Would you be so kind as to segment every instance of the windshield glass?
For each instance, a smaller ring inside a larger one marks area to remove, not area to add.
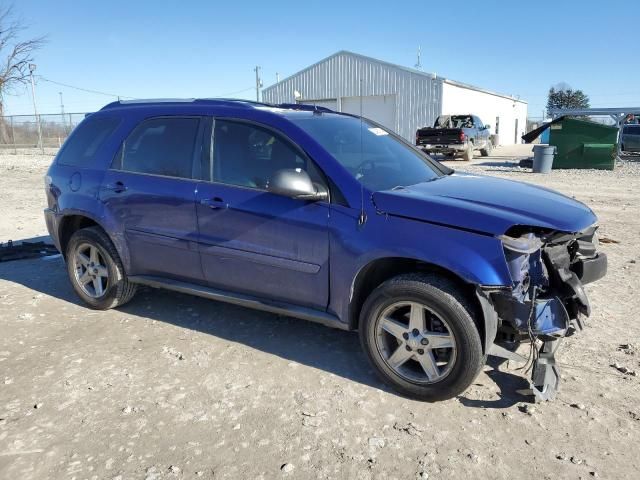
[[[332,114],[324,114],[309,116],[291,116],[290,120],[309,134],[361,183],[367,188],[374,191],[387,190],[433,180],[443,175],[419,152],[378,125],[354,117]]]

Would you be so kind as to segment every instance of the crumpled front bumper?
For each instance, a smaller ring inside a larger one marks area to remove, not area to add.
[[[517,331],[528,333],[529,327],[534,335],[543,335],[564,336],[573,321],[580,319],[581,315],[590,316],[591,307],[583,285],[598,280],[606,274],[607,268],[607,256],[602,253],[591,259],[578,260],[570,269],[558,271],[562,288],[557,288],[558,292],[551,292],[535,298],[523,301],[514,296],[509,291],[494,293],[491,297],[499,318],[508,320]]]
[[[591,314],[591,307],[583,286],[605,276],[607,269],[607,256],[596,249],[595,227],[585,233],[553,238],[538,251],[525,259],[531,264],[531,274],[525,286],[516,284],[513,289],[493,290],[488,296],[498,320],[496,339],[489,354],[512,360],[527,362],[531,360],[531,391],[538,400],[550,400],[554,398],[559,385],[560,378],[555,361],[555,354],[562,339],[582,329],[583,320]],[[512,352],[518,345],[527,342],[535,346],[533,358],[528,359]]]

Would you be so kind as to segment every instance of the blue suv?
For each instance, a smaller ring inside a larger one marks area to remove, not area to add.
[[[585,205],[550,190],[496,178],[458,173],[436,162],[393,133],[370,120],[307,105],[271,105],[235,100],[204,99],[116,102],[87,117],[74,131],[54,160],[45,178],[48,207],[45,212],[48,230],[66,261],[69,278],[78,296],[92,309],[116,308],[132,299],[138,285],[163,288],[318,322],[345,330],[358,330],[364,351],[383,380],[407,396],[432,401],[450,398],[463,392],[480,372],[488,355],[525,360],[513,350],[522,342],[530,343],[532,367],[531,390],[540,398],[552,398],[559,383],[553,356],[561,339],[579,329],[591,310],[582,285],[605,275],[607,257],[598,251],[596,216]]]

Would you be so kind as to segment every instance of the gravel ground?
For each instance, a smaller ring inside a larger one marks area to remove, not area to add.
[[[594,312],[584,331],[566,341],[559,354],[563,382],[556,402],[534,405],[514,391],[527,383],[513,365],[491,363],[467,392],[452,401],[430,404],[407,400],[384,387],[373,374],[359,348],[356,334],[336,331],[317,325],[169,292],[145,289],[123,309],[100,312],[85,309],[73,294],[60,257],[0,263],[0,478],[302,478],[549,478],[636,478],[640,467],[640,376],[639,327],[640,195],[640,163],[624,163],[615,171],[555,171],[548,175],[535,175],[514,165],[529,150],[522,147],[497,149],[494,156],[465,162],[448,162],[457,169],[535,183],[559,190],[589,204],[601,219],[602,249],[610,256],[609,276],[588,288]],[[0,155],[0,240],[33,238],[44,234],[42,179],[51,156]]]

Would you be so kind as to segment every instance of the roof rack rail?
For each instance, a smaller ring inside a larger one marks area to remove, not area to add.
[[[120,104],[128,104],[161,103],[191,103],[197,100],[194,98],[154,98],[150,99],[142,99],[120,100]]]
[[[274,105],[272,104],[261,102],[244,99],[226,98],[218,98],[214,97],[212,98],[204,98],[196,99],[196,102],[213,102],[228,103],[246,106],[248,107],[253,106],[262,106],[273,107]]]
[[[193,98],[160,98],[156,99],[142,99],[120,100],[112,102],[104,106],[101,110],[108,109],[121,106],[132,105],[140,105],[158,103],[192,103],[197,99]]]
[[[328,108],[310,104],[286,103],[277,104],[241,99],[215,98],[160,98],[158,99],[145,99],[119,100],[105,105],[101,110],[109,109],[127,106],[161,104],[182,104],[189,103],[204,104],[211,103],[219,105],[229,105],[243,106],[248,108],[257,107],[265,107],[304,111],[310,111],[320,113],[330,113],[335,111]]]
[[[312,104],[308,104],[300,103],[302,104],[294,103],[280,103],[282,104],[270,105],[272,106],[285,109],[299,110],[304,111],[309,111],[324,112],[333,113],[334,111],[326,107],[317,106]]]

